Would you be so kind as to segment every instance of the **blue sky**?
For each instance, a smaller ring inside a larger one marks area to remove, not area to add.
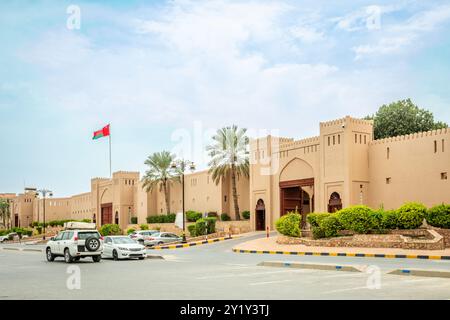
[[[145,156],[163,149],[178,151],[184,147],[184,157],[194,159],[201,170],[207,160],[201,152],[213,129],[226,125],[235,124],[246,127],[259,136],[265,130],[285,136],[300,138],[318,134],[318,122],[350,115],[360,117],[375,112],[380,105],[408,97],[421,106],[432,110],[438,120],[450,122],[450,4],[446,1],[307,1],[179,1],[0,1],[0,134],[3,153],[0,159],[0,192],[22,192],[24,185],[51,188],[58,197],[88,191],[91,177],[108,175],[108,139],[91,140],[92,132],[111,122],[113,150],[113,170],[144,170]],[[80,10],[80,29],[67,29],[68,5],[76,5]]]

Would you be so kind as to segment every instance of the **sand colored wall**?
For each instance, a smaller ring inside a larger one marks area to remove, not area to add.
[[[442,180],[441,174],[450,172],[450,129],[439,130],[374,141],[370,145],[369,157],[370,167],[370,193],[369,202],[372,207],[376,208],[383,205],[386,210],[396,208],[408,201],[419,201],[430,207],[443,202],[450,203],[450,180]],[[386,182],[387,177],[391,179],[390,184]]]

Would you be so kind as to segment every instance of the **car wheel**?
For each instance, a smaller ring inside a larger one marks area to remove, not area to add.
[[[55,258],[55,256],[51,253],[51,249],[49,248],[47,248],[46,253],[46,257],[48,262],[53,262]]]
[[[101,255],[95,255],[97,256],[92,256],[93,261],[96,262],[100,262],[101,260]]]
[[[165,244],[161,241],[156,244],[160,245]]]
[[[116,261],[118,260],[118,254],[116,250],[113,250],[112,256],[113,254],[113,260]]]
[[[64,252],[64,258],[66,263],[71,263],[73,262],[73,258],[70,254],[70,253],[69,249],[65,249]]]
[[[79,262],[80,261],[80,257],[76,257],[73,259],[75,262]]]

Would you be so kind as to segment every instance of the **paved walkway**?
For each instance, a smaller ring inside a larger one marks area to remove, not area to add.
[[[233,251],[241,253],[259,253],[305,255],[321,255],[340,256],[363,257],[396,258],[431,259],[450,260],[450,249],[440,250],[414,250],[404,249],[382,248],[367,248],[327,247],[316,247],[301,245],[285,245],[276,243],[277,236],[273,236],[269,238],[261,238],[242,243],[234,247]]]

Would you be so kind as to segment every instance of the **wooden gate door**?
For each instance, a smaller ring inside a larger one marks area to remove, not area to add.
[[[101,225],[108,224],[112,224],[112,203],[108,203],[110,204],[103,204],[101,208]]]

